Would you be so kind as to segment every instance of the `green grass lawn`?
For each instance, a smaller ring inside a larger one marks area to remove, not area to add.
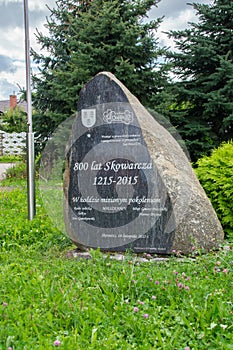
[[[201,349],[210,350],[233,349],[233,254],[232,245],[226,242],[220,251],[184,257],[171,256],[168,260],[139,262],[135,255],[128,253],[123,261],[114,260],[108,255],[104,255],[98,251],[91,251],[92,259],[72,259],[67,257],[67,252],[75,248],[67,237],[54,228],[46,214],[38,195],[37,200],[37,214],[32,222],[27,220],[27,199],[25,182],[20,182],[18,187],[9,188],[9,183],[5,181],[1,184],[0,199],[1,206],[0,219],[1,264],[0,275],[0,350],[29,350],[39,349],[47,350],[56,348],[73,350],[86,349],[159,349],[176,350]]]

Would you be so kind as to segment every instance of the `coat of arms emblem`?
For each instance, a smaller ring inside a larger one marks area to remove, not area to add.
[[[96,122],[96,110],[94,109],[82,109],[81,112],[81,120],[84,127],[90,128],[94,126]]]

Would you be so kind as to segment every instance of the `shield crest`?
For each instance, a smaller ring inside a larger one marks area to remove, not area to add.
[[[96,121],[96,110],[94,109],[82,109],[81,112],[81,120],[84,127],[90,128],[95,125]]]

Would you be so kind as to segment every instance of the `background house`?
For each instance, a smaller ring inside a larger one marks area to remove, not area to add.
[[[0,103],[0,115],[2,115],[2,114],[10,109],[14,109],[16,106],[21,107],[26,113],[27,107],[27,103],[24,101],[17,101],[17,96],[14,94],[13,94],[9,96],[9,100],[1,100]]]

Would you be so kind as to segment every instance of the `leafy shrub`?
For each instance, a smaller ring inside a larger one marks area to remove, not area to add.
[[[196,170],[197,175],[207,195],[211,201],[225,232],[227,233],[228,238],[233,239],[233,169],[233,141],[226,142],[228,143],[223,143],[220,147],[214,150],[210,156],[204,156],[203,158],[199,159],[197,163],[198,167]]]
[[[15,179],[13,178],[20,179],[25,179],[27,175],[26,162],[24,161],[19,161],[21,162],[16,162],[14,166],[10,168],[7,169],[6,174],[6,178],[9,179]]]
[[[4,181],[4,185],[7,185],[7,181],[10,185],[10,183],[16,181],[14,180],[26,179],[27,177],[27,160],[19,157],[18,162],[16,157],[16,161],[13,167],[7,169],[6,174],[6,181]],[[38,176],[38,172],[39,164],[38,159],[35,159],[35,178],[39,177]]]

